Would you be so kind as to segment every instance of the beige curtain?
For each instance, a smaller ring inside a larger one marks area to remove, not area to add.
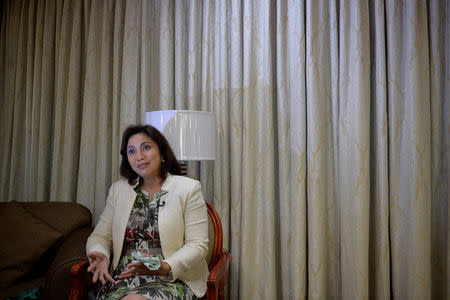
[[[143,121],[143,112],[161,109],[189,109],[213,111],[217,117],[217,160],[213,163],[201,163],[198,172],[207,200],[213,203],[221,216],[225,237],[224,245],[233,255],[228,292],[229,299],[450,299],[449,166],[450,104],[450,4],[444,0],[377,0],[369,1],[349,0],[263,1],[259,0],[201,1],[100,0],[1,1],[0,58],[0,201],[67,201],[81,203],[90,208],[96,221],[103,209],[108,186],[119,177],[119,148],[121,131],[129,124]]]

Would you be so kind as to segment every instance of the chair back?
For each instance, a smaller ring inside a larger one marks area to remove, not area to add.
[[[217,212],[214,208],[210,203],[206,202],[208,217],[208,227],[209,247],[206,259],[208,263],[209,271],[219,260],[221,255],[223,243],[223,234],[221,221],[219,216]]]

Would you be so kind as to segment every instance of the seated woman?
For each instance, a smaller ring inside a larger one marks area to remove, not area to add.
[[[103,284],[99,288],[97,299],[193,299],[205,295],[208,270],[205,258],[208,250],[208,220],[206,207],[199,182],[180,175],[180,167],[165,137],[154,126],[129,126],[123,133],[120,152],[122,159],[120,170],[122,176],[126,178],[113,183],[110,189],[105,208],[96,227],[87,242],[87,254],[90,260],[88,271],[93,273],[93,283],[99,281]],[[112,256],[111,275],[109,263]]]

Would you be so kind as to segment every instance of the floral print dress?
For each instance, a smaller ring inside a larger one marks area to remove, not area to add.
[[[148,194],[139,184],[135,189],[137,196],[127,224],[122,254],[117,267],[112,275],[117,284],[108,283],[100,288],[97,299],[109,299],[113,300],[120,299],[129,294],[138,294],[150,299],[197,299],[190,288],[183,282],[179,280],[173,281],[171,272],[166,276],[152,276],[138,275],[119,281],[118,276],[125,270],[127,265],[133,261],[132,252],[137,251],[164,259],[162,252],[159,235],[158,222],[158,210],[160,198],[167,193],[166,191],[156,192],[149,202]]]

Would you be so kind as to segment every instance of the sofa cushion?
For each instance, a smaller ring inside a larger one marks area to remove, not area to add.
[[[64,235],[45,223],[40,219],[33,216],[17,202],[10,202],[0,205],[0,236],[4,237],[4,242],[0,248],[0,287],[4,287],[8,286],[31,271],[34,265],[46,251],[61,239]]]
[[[89,210],[82,205],[76,203],[62,202],[20,202],[21,205],[34,216],[42,220],[52,227],[66,236],[75,230],[84,227],[91,227],[92,223],[91,214]]]

